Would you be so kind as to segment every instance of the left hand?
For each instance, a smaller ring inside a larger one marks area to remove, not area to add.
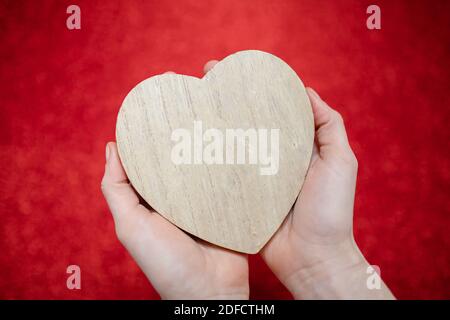
[[[117,146],[113,141],[106,145],[106,158],[105,173],[101,184],[103,193],[113,216],[117,235],[120,241],[126,248],[163,299],[249,299],[248,266],[247,255],[221,248],[198,239],[194,239],[154,211],[148,209],[143,205],[139,203],[139,198],[129,182],[118,155]]]

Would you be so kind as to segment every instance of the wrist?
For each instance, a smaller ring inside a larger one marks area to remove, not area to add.
[[[368,270],[369,264],[366,260],[357,246],[353,238],[334,247],[331,251],[327,250],[327,257],[323,256],[313,261],[306,267],[298,269],[285,283],[295,299],[394,299],[394,297],[383,281],[379,277],[380,287],[375,289],[368,286]]]
[[[352,238],[335,245],[331,246],[312,246],[307,249],[303,246],[302,259],[303,263],[299,268],[283,281],[295,299],[336,298],[344,298],[348,283],[355,274],[366,276],[366,271],[368,264]],[[364,275],[360,272],[364,269]]]

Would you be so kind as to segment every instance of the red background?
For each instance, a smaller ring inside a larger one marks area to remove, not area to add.
[[[344,116],[350,140],[360,163],[355,209],[355,238],[371,264],[379,265],[384,279],[398,298],[450,298],[449,161],[449,105],[450,1],[376,1],[382,12],[382,29],[373,31],[366,29],[366,8],[372,1],[149,1],[73,1],[81,7],[82,30],[69,31],[66,27],[66,8],[72,1],[1,1],[0,6],[0,102],[0,298],[14,299],[49,298],[74,299],[158,298],[157,294],[115,236],[112,219],[100,191],[106,141],[114,139],[116,115],[123,98],[133,86],[145,78],[169,70],[200,77],[203,63],[245,49],[260,49],[278,55],[295,69],[306,84],[313,87]],[[251,298],[285,298],[290,296],[257,255],[250,258]],[[69,291],[66,287],[66,266],[78,264],[82,271],[82,290]]]

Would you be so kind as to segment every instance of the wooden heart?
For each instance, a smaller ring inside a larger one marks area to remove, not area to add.
[[[273,55],[259,51],[250,50],[236,53],[225,58],[201,79],[185,75],[171,74],[158,75],[145,80],[132,89],[126,97],[118,114],[116,132],[119,155],[131,183],[144,200],[160,214],[180,228],[204,240],[223,247],[246,253],[256,253],[265,245],[281,224],[293,205],[301,189],[309,164],[313,146],[314,126],[311,106],[304,87],[298,76],[285,62]]]

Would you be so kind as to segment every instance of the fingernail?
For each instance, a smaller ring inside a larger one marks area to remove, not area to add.
[[[110,154],[110,150],[109,143],[107,143],[106,147],[106,151],[105,155],[106,159],[106,162],[108,162]]]

